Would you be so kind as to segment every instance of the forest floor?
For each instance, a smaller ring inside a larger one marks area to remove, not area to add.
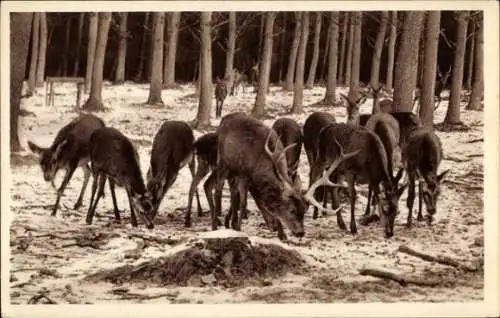
[[[313,221],[311,208],[305,218],[306,237],[301,240],[290,238],[289,248],[298,252],[305,261],[300,267],[280,275],[265,277],[259,282],[249,280],[236,286],[220,285],[212,277],[189,281],[184,285],[129,281],[114,283],[107,281],[89,281],[86,277],[105,269],[112,269],[126,264],[137,265],[169,253],[182,244],[210,230],[209,216],[195,219],[192,228],[184,229],[182,208],[186,207],[191,175],[187,167],[182,170],[163,201],[153,230],[148,230],[141,224],[136,228],[131,228],[126,195],[122,188],[117,190],[119,209],[125,209],[121,224],[114,224],[111,199],[107,195],[100,203],[92,226],[85,225],[85,218],[90,186],[87,190],[84,206],[78,212],[72,209],[81,187],[83,173],[78,169],[65,192],[57,217],[50,217],[50,211],[56,197],[55,189],[43,180],[37,158],[28,151],[11,155],[10,264],[10,295],[12,304],[25,304],[29,302],[86,303],[133,302],[152,303],[209,303],[390,302],[410,301],[429,302],[452,302],[483,300],[483,271],[468,272],[452,267],[422,260],[397,251],[399,246],[405,245],[428,254],[449,256],[463,263],[483,264],[483,112],[461,110],[462,121],[472,129],[462,132],[436,132],[442,141],[445,155],[439,170],[451,169],[442,187],[435,222],[430,228],[425,222],[415,222],[411,229],[406,228],[406,191],[399,203],[400,213],[396,221],[394,238],[385,239],[378,223],[358,227],[358,234],[354,236],[338,228],[335,217],[328,215]],[[193,97],[194,85],[184,85],[174,90],[163,90],[164,107],[148,107],[142,104],[147,100],[149,86],[127,83],[122,86],[103,85],[103,102],[109,109],[98,114],[108,126],[116,127],[133,140],[139,151],[143,175],[147,172],[152,139],[164,120],[194,120],[199,100]],[[22,108],[30,113],[20,119],[21,144],[26,147],[27,139],[44,146],[49,146],[59,129],[79,114],[74,109],[75,94],[73,85],[56,86],[55,106],[45,106],[42,91],[22,101]],[[304,113],[297,115],[286,114],[292,103],[293,94],[274,86],[267,98],[268,118],[263,121],[270,126],[277,117],[288,116],[302,124],[309,114],[315,111],[330,111],[341,121],[346,121],[345,108],[310,107],[324,97],[324,88],[319,87],[304,91]],[[366,267],[375,268],[422,279],[436,279],[438,286],[401,285],[394,281],[359,275],[359,270]],[[243,231],[253,239],[280,244],[276,234],[260,226],[262,218],[253,201],[249,199],[250,216],[243,224]],[[226,98],[223,115],[233,111],[250,111],[256,99],[251,87],[246,93]],[[305,188],[309,169],[304,151],[299,170]],[[447,101],[443,101],[435,114],[435,123],[443,122]],[[360,195],[356,208],[358,220],[363,213],[366,199]],[[370,112],[372,100],[368,99],[361,109],[362,113]],[[200,195],[205,211],[208,207],[200,185]],[[223,209],[228,207],[227,187],[223,199]],[[344,220],[349,221],[348,209],[344,207]],[[211,119],[211,126],[216,127],[219,120]],[[60,184],[63,175],[59,172],[56,185]],[[195,138],[206,132],[195,131]]]

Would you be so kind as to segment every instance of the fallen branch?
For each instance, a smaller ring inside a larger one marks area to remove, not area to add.
[[[449,161],[458,162],[458,163],[471,161],[473,159],[464,159],[456,157],[448,156],[447,155],[444,159]]]
[[[359,270],[360,275],[365,275],[373,276],[379,278],[387,279],[395,281],[399,283],[400,285],[405,286],[408,284],[418,285],[419,286],[423,286],[434,287],[440,284],[440,282],[436,280],[421,279],[413,277],[408,277],[391,272],[386,271],[378,269],[367,268]]]
[[[37,304],[41,299],[45,299],[47,302],[47,304],[57,304],[57,302],[51,299],[43,293],[41,293],[32,297],[28,300],[27,304]]]
[[[142,239],[146,241],[152,241],[161,244],[173,245],[179,243],[180,239],[164,238],[156,237],[145,235],[140,234],[136,233],[131,233],[133,234],[129,234],[129,238],[133,237]]]
[[[468,143],[469,143],[484,142],[484,138],[477,138],[479,139],[474,139],[467,142]]]
[[[469,158],[478,157],[482,157],[485,155],[483,154],[469,154],[468,156]]]
[[[127,300],[133,300],[137,299],[142,300],[147,300],[160,298],[164,297],[169,298],[175,298],[179,295],[174,293],[170,292],[172,293],[161,293],[153,295],[149,295],[137,293],[131,293],[117,294],[120,295],[120,299]]]
[[[398,251],[412,256],[420,258],[427,261],[434,262],[444,265],[450,266],[472,272],[477,271],[476,267],[461,263],[457,260],[453,259],[450,257],[440,255],[436,256],[431,255],[416,251],[412,249],[405,245],[401,245],[398,249]]]

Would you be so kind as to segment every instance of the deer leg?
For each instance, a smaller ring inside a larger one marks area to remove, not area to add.
[[[93,223],[92,222],[93,216],[95,215],[95,211],[97,206],[100,199],[103,195],[104,191],[104,186],[106,181],[106,177],[105,176],[101,174],[98,179],[98,184],[97,193],[92,207],[91,213],[87,215],[87,218],[90,216],[90,223],[89,222],[88,218],[86,223],[90,224]]]
[[[117,203],[115,191],[115,183],[110,179],[108,179],[109,184],[109,188],[110,190],[113,203],[115,217],[115,221],[118,223],[121,221],[120,212],[118,208]]]
[[[236,213],[232,220],[233,223],[236,223],[236,229],[233,224],[233,228],[239,231],[241,231],[241,225],[244,212],[245,214],[246,204],[246,198],[248,191],[248,189],[247,180],[240,180],[237,185],[238,194],[239,198],[239,207],[238,207],[240,212],[238,218],[238,213]],[[239,210],[235,210],[236,212]]]
[[[97,189],[97,186],[99,175],[98,173],[94,173],[93,176],[93,181],[92,185],[90,201],[88,210],[86,218],[86,223],[90,225],[91,223],[92,225],[92,221],[94,213],[93,204]]]
[[[90,168],[89,168],[88,164],[86,164],[82,166],[82,168],[84,172],[84,178],[81,190],[78,198],[77,201],[74,206],[74,209],[77,210],[82,206],[82,203],[84,195],[85,192],[90,178],[91,172]]]
[[[357,233],[357,229],[355,215],[356,192],[354,181],[354,178],[351,179],[349,183],[349,192],[351,207],[351,211],[350,228],[351,234],[355,234]]]
[[[52,211],[51,216],[55,216],[58,208],[60,200],[64,192],[64,191],[68,184],[76,168],[76,166],[72,165],[67,169],[63,180],[58,190],[57,191],[57,197]]]
[[[422,209],[423,209],[422,205],[423,197],[423,189],[422,180],[419,180],[418,183],[418,208],[417,221],[423,221],[424,219],[422,213]]]
[[[412,212],[415,196],[415,174],[413,171],[408,173],[408,189],[407,206],[408,210],[407,227],[411,227],[412,223]]]
[[[129,202],[129,205],[131,213],[131,224],[133,227],[137,227],[138,225],[135,213],[132,202],[132,196],[129,189],[127,189],[127,194]]]
[[[368,187],[368,191],[367,204],[366,209],[364,215],[365,216],[369,216],[370,214],[370,205],[373,203],[371,202],[372,196],[372,188],[370,184]]]
[[[195,193],[196,195],[198,207],[198,215],[200,218],[202,211],[198,193],[197,189],[198,185],[203,178],[208,172],[208,167],[204,163],[200,163],[196,172],[193,177],[190,188],[188,196],[188,204],[186,213],[185,218],[185,227],[191,227],[191,212],[193,196]],[[207,192],[211,190],[204,189],[208,200]],[[190,167],[191,170],[191,164]],[[210,200],[209,203],[210,205]]]
[[[287,240],[287,236],[284,231],[283,227],[281,223],[282,222],[277,219],[275,219],[275,222],[278,234],[278,238],[282,241],[286,241]]]
[[[248,219],[248,212],[249,212],[247,208],[248,193],[248,189],[241,194],[241,206],[242,204],[241,211],[241,215],[240,219]]]

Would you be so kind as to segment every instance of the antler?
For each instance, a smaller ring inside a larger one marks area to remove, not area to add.
[[[281,152],[272,152],[269,147],[269,142],[273,131],[271,130],[268,135],[266,139],[265,146],[264,144],[265,151],[270,157],[274,165],[279,176],[282,180],[287,180],[289,179],[282,175],[281,174],[279,167],[279,163],[283,156],[285,156],[287,151],[297,145],[296,143],[293,143],[285,147],[284,148]]]
[[[345,154],[343,148],[337,140],[336,137],[334,140],[337,146],[340,150],[340,156],[337,157],[327,170],[323,172],[322,176],[315,181],[304,195],[304,199],[306,200],[321,210],[330,211],[336,213],[340,208],[340,207],[335,210],[331,210],[322,206],[314,197],[314,193],[319,186],[342,187],[346,187],[341,184],[334,183],[329,179],[334,170],[345,160],[356,155],[360,152],[360,149],[349,153]]]

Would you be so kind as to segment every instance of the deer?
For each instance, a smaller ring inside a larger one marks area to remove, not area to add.
[[[187,165],[189,167],[193,180],[195,175],[194,146],[194,137],[192,129],[183,121],[170,120],[163,123],[153,139],[150,161],[150,165],[147,175],[147,190],[151,194],[153,205],[153,219],[157,215],[159,207],[165,195],[176,180],[181,169]],[[185,227],[191,226],[191,210],[185,212]],[[200,208],[199,196],[197,190],[195,190],[198,205]]]
[[[310,169],[309,174],[309,186],[311,185],[313,180],[311,178],[312,168],[315,161],[316,156],[317,152],[317,142],[321,129],[331,123],[335,123],[336,121],[335,117],[332,114],[324,112],[314,112],[305,120],[303,128],[303,143]],[[317,198],[321,197],[324,204],[326,207],[326,195],[325,188],[321,187],[316,190],[315,197]],[[318,208],[315,206],[313,214],[313,219],[317,219],[318,215]],[[323,212],[326,210],[322,210]]]
[[[233,84],[231,88],[231,95],[233,96],[237,94],[239,90],[240,85],[243,93],[245,93],[245,87],[248,80],[246,74],[242,73],[237,69],[235,68],[233,71]]]
[[[279,118],[273,124],[272,128],[277,134],[284,147],[286,147],[292,144],[296,144],[294,148],[287,151],[286,153],[286,157],[288,172],[288,174],[295,188],[300,189],[301,187],[301,182],[300,177],[297,171],[298,167],[299,167],[300,157],[303,141],[302,127],[294,120],[289,118]]]
[[[154,208],[152,198],[146,189],[139,164],[139,156],[137,151],[129,139],[118,130],[111,127],[104,127],[96,130],[92,133],[90,143],[90,153],[91,169],[93,176],[92,193],[86,219],[88,225],[92,224],[93,217],[97,206],[100,199],[103,195],[105,182],[108,180],[114,208],[115,217],[115,221],[120,222],[120,216],[116,201],[115,186],[124,187],[127,193],[131,215],[131,224],[134,228],[138,226],[136,213],[149,230],[154,228],[153,219]]]
[[[216,80],[215,94],[216,100],[216,118],[220,118],[222,113],[222,109],[224,101],[227,95],[227,84],[225,80],[221,80],[221,79],[217,77]]]
[[[437,77],[434,89],[434,97],[435,103],[434,110],[436,110],[439,106],[442,100],[441,95],[442,91],[447,87],[448,80],[451,74],[452,68],[451,64],[445,74],[442,73],[438,65],[437,70]],[[415,94],[413,102],[413,107],[414,109],[417,105],[417,111],[416,111],[418,114],[418,108],[420,107],[420,103],[416,104],[416,103],[420,101],[420,98],[421,90],[417,90]]]
[[[90,178],[91,172],[88,164],[90,160],[90,140],[92,133],[96,130],[105,126],[103,120],[92,114],[82,114],[60,129],[50,147],[47,148],[41,147],[28,140],[28,146],[31,151],[39,156],[39,163],[42,170],[45,182],[50,182],[55,188],[54,180],[56,173],[61,169],[65,169],[65,174],[62,182],[60,186],[57,190],[57,198],[52,210],[51,216],[55,216],[57,212],[61,198],[77,167],[81,167],[84,172],[84,178],[81,190],[77,200],[74,206],[75,210],[79,209],[82,205],[84,195]]]
[[[355,125],[359,125],[360,111],[360,106],[365,102],[367,98],[367,94],[362,94],[358,98],[354,98],[350,96],[346,96],[345,94],[340,93],[340,95],[347,103],[346,109],[347,111],[347,117],[348,122],[353,124]]]
[[[437,203],[440,193],[440,184],[444,177],[448,174],[449,170],[446,170],[439,174],[436,174],[443,156],[442,144],[439,138],[431,129],[420,127],[412,132],[409,137],[403,150],[403,162],[405,163],[408,176],[409,184],[407,203],[408,213],[407,224],[408,228],[412,226],[412,213],[415,196],[415,180],[419,177],[419,208],[417,218],[418,222],[423,220],[422,209],[422,198],[427,208],[427,220],[429,225],[432,225],[433,218],[437,211]]]
[[[388,159],[382,142],[378,136],[366,128],[348,123],[332,123],[322,129],[318,142],[318,153],[313,167],[312,180],[317,180],[321,174],[331,162],[336,160],[346,150],[356,154],[347,159],[338,168],[335,173],[328,176],[337,185],[342,176],[347,181],[351,210],[350,231],[353,235],[357,233],[355,214],[356,192],[355,183],[367,183],[372,189],[374,197],[379,206],[381,222],[386,239],[392,237],[394,232],[394,221],[398,212],[398,201],[406,186],[398,188],[398,182],[402,175],[402,169],[394,178],[389,171]],[[338,208],[337,188],[333,192],[334,210],[337,216],[337,224],[343,231],[347,229]],[[384,197],[379,197],[379,185],[382,184]]]

